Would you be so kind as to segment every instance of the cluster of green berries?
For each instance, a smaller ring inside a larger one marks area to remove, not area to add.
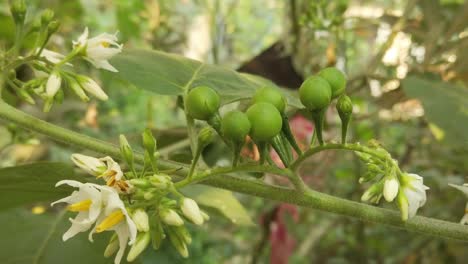
[[[214,128],[223,139],[234,151],[234,166],[238,163],[240,150],[248,134],[259,148],[261,163],[265,162],[268,158],[268,148],[272,145],[286,167],[292,160],[292,148],[299,154],[303,154],[290,130],[288,118],[285,112],[287,104],[286,98],[278,88],[265,87],[257,90],[251,100],[250,105],[245,112],[234,110],[221,117],[218,112],[220,105],[220,98],[217,92],[208,86],[200,86],[190,90],[185,98],[185,108],[189,116],[195,119],[204,120]],[[352,104],[349,98],[344,93],[346,85],[345,75],[335,68],[325,68],[317,76],[313,76],[304,81],[299,90],[300,99],[303,105],[311,112],[316,126],[317,134],[320,144],[323,144],[321,130],[324,113],[333,99],[338,98],[337,108],[342,120],[346,120],[346,128],[352,109]]]
[[[325,111],[334,99],[338,98],[337,104],[336,108],[342,121],[342,143],[345,143],[347,129],[351,115],[353,106],[350,98],[344,94],[346,87],[346,79],[343,73],[334,67],[330,67],[322,70],[316,75],[310,77],[303,82],[299,90],[300,99],[302,103],[311,113],[314,121],[317,138],[320,144],[323,144],[322,130],[323,126]]]

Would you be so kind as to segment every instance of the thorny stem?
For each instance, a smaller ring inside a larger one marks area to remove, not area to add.
[[[252,180],[228,174],[242,167],[233,168],[220,168],[205,172],[210,175],[203,178],[203,183],[208,185],[246,194],[316,209],[339,214],[369,222],[374,222],[428,235],[459,240],[468,241],[468,228],[459,224],[441,220],[419,216],[414,217],[405,222],[401,220],[399,211],[380,208],[336,197],[330,195],[307,189],[303,192],[299,192],[295,189],[266,184],[258,180]],[[13,122],[25,128],[48,136],[55,140],[81,147],[118,158],[122,158],[118,146],[83,135],[49,123],[34,117],[16,109],[0,100],[0,118]],[[368,151],[355,144],[340,145],[336,144],[328,144],[307,151],[301,159],[293,164],[297,167],[306,158],[321,150],[330,149],[348,149],[358,151]],[[165,160],[160,160],[161,169],[174,169],[181,168],[178,175],[186,175],[188,170],[187,165]],[[247,171],[266,170],[272,173],[290,174],[285,170],[263,166],[253,166]],[[135,160],[136,164],[144,164],[144,158],[141,153],[135,152]],[[183,185],[183,180],[175,185]],[[195,180],[202,176],[194,175]]]

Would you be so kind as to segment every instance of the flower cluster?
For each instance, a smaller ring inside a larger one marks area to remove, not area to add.
[[[106,257],[116,254],[114,263],[120,263],[127,244],[131,246],[126,257],[127,261],[133,261],[152,243],[154,249],[158,249],[164,239],[168,237],[172,244],[183,257],[189,257],[188,246],[192,240],[186,226],[186,222],[201,226],[210,217],[201,210],[195,201],[181,194],[174,185],[170,176],[159,171],[157,167],[156,142],[149,131],[145,131],[143,138],[147,163],[139,173],[133,166],[133,152],[125,137],[121,135],[121,151],[126,163],[131,168],[129,172],[124,172],[119,164],[110,157],[97,158],[80,154],[73,154],[71,158],[74,163],[85,172],[94,176],[99,181],[104,181],[105,185],[93,183],[82,183],[77,181],[65,180],[58,182],[56,186],[68,185],[78,189],[70,195],[51,204],[67,203],[67,211],[78,213],[74,218],[70,218],[71,226],[63,236],[64,242],[79,233],[89,231],[89,240],[93,242],[93,234],[108,231],[114,232],[104,253]]]
[[[59,22],[54,19],[54,12],[50,10],[44,10],[39,17],[29,20],[25,19],[27,11],[24,1],[15,1],[12,10],[16,28],[16,40],[15,45],[4,57],[7,66],[1,70],[8,73],[6,81],[19,97],[31,104],[35,104],[35,100],[30,94],[35,94],[44,100],[44,111],[49,111],[54,103],[60,103],[63,99],[62,87],[67,87],[83,101],[89,101],[88,94],[105,101],[109,98],[96,81],[86,76],[78,74],[72,71],[73,67],[72,61],[76,59],[87,60],[97,68],[115,72],[119,71],[109,63],[109,59],[122,51],[123,45],[119,43],[116,34],[104,33],[94,37],[89,37],[88,27],[76,41],[73,41],[72,51],[65,55],[45,48],[51,38],[59,29]],[[28,65],[35,74],[34,78],[26,81],[16,77],[16,69],[22,65]],[[33,47],[22,56],[19,48],[28,37],[35,40]]]
[[[37,55],[43,57],[47,63],[42,63],[36,70],[45,72],[49,74],[47,81],[38,83],[39,88],[34,90],[50,102],[58,93],[64,82],[66,82],[73,92],[84,101],[88,101],[89,99],[86,92],[101,100],[107,100],[108,96],[94,80],[86,76],[72,73],[64,68],[67,66],[69,67],[74,66],[68,62],[76,58],[82,58],[92,63],[96,68],[116,72],[118,71],[110,64],[108,60],[122,51],[122,45],[117,42],[116,34],[113,35],[106,33],[101,34],[95,37],[89,38],[88,28],[85,28],[83,34],[79,37],[77,41],[73,41],[73,49],[67,56],[45,49],[37,51]]]
[[[359,179],[359,183],[374,182],[364,193],[361,198],[362,201],[378,204],[383,196],[387,202],[395,202],[400,209],[402,221],[405,221],[416,215],[418,209],[424,205],[426,201],[426,192],[429,188],[424,185],[422,177],[416,174],[403,172],[400,169],[396,160],[392,159],[389,153],[375,143],[370,143],[369,154],[361,152],[356,152],[360,159],[366,163],[367,170],[364,176]]]

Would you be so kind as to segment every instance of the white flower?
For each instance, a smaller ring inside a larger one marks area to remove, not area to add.
[[[202,216],[201,211],[195,201],[189,198],[182,198],[180,202],[181,203],[180,207],[185,217],[186,217],[192,222],[197,225],[202,225],[204,221],[203,214]]]
[[[60,74],[56,71],[54,71],[49,77],[46,84],[46,94],[49,98],[53,98],[60,88],[61,86],[61,79],[62,81]]]
[[[460,186],[460,185],[449,184],[450,186],[455,188],[461,191],[468,197],[468,184],[464,184]],[[465,207],[465,211],[464,215],[460,221],[460,224],[467,224],[468,222],[468,202]]]
[[[58,203],[68,203],[69,205],[67,209],[73,212],[78,212],[77,216],[74,219],[70,218],[72,225],[63,235],[63,242],[74,236],[78,233],[87,231],[96,221],[101,212],[103,202],[101,193],[99,190],[100,186],[89,183],[83,183],[71,180],[62,180],[57,183],[55,187],[65,184],[80,189],[75,191],[69,196],[54,202],[50,205],[52,206]]]
[[[394,200],[398,193],[399,188],[399,184],[398,180],[394,177],[392,177],[386,179],[384,184],[383,195],[385,199],[387,202],[391,202]]]
[[[170,209],[164,209],[166,210],[161,210],[160,215],[161,218],[163,222],[169,225],[176,226],[181,226],[184,224],[183,220],[174,210]]]
[[[80,154],[72,154],[72,161],[78,166],[87,172],[94,176],[98,178],[102,178],[106,181],[106,185],[114,188],[121,193],[131,193],[133,190],[133,185],[131,185],[129,181],[123,179],[123,173],[119,164],[110,157],[106,157],[98,159],[96,158]]]
[[[118,43],[117,33],[113,35],[112,34],[104,33],[92,38],[88,38],[88,28],[85,28],[85,30],[78,40],[73,42],[74,47],[85,47],[85,58],[93,64],[96,68],[100,68],[108,70],[114,72],[119,72],[107,61],[111,58],[122,51],[123,45]]]
[[[420,175],[408,173],[402,175],[402,183],[401,190],[406,197],[407,205],[402,206],[407,207],[408,212],[402,215],[403,220],[407,220],[407,219],[415,216],[418,209],[424,205],[426,201],[426,190],[430,189],[423,184],[423,179]]]
[[[89,236],[90,241],[93,241],[93,233],[100,233],[106,231],[115,231],[118,237],[119,243],[119,249],[114,260],[115,264],[120,263],[127,244],[132,245],[135,241],[137,234],[137,228],[127,211],[124,204],[115,189],[105,186],[101,186],[101,190],[104,207],[96,222],[98,223],[90,233]]]
[[[107,95],[97,83],[92,79],[88,77],[81,75],[77,76],[77,80],[80,85],[83,89],[97,98],[104,101],[108,99]]]

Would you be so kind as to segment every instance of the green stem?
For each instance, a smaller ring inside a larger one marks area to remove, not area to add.
[[[290,167],[293,171],[297,169],[305,159],[318,153],[325,150],[341,150],[356,151],[368,154],[373,156],[379,159],[385,161],[390,157],[383,155],[368,147],[357,144],[337,144],[331,143],[329,144],[322,145],[315,147],[308,150],[301,156],[292,163]]]
[[[374,222],[428,235],[468,241],[468,227],[455,223],[418,216],[412,218],[406,222],[401,221],[399,211],[380,208],[339,198],[318,192],[309,190],[302,193],[294,189],[268,185],[260,181],[246,179],[230,175],[226,175],[220,172],[221,177],[211,177],[204,180],[205,184],[237,192],[316,209],[352,217],[369,222]],[[122,156],[117,146],[65,129],[36,118],[20,111],[0,100],[0,118],[13,122],[27,129],[44,134],[56,140],[81,147],[118,158]],[[187,165],[169,161],[161,160],[160,165],[162,169],[171,169],[182,168],[179,175],[187,175]],[[321,147],[325,149],[348,149],[357,151],[361,150],[366,151],[363,147],[359,148],[355,145],[344,145],[330,144]],[[142,165],[144,161],[142,153],[135,153],[135,162]],[[319,150],[310,150],[303,155],[310,156]]]

